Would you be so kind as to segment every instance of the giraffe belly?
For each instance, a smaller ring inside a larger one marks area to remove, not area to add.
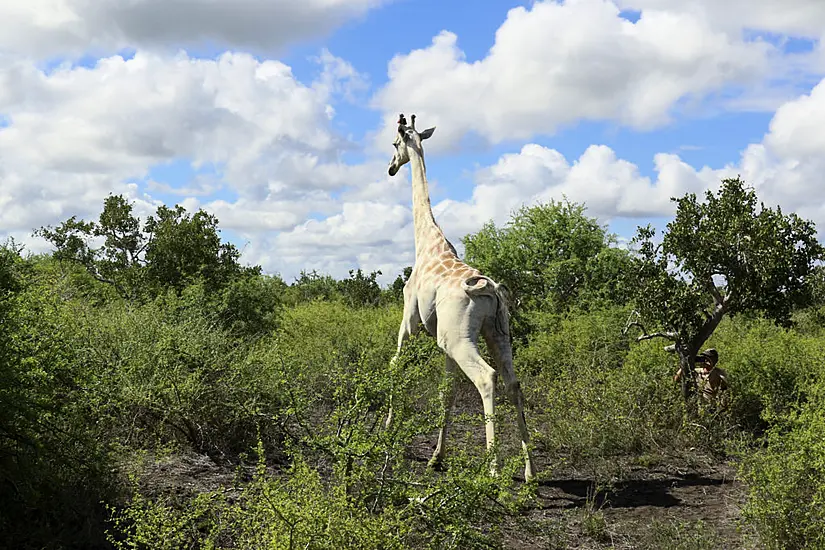
[[[418,305],[421,321],[425,329],[431,336],[435,337],[437,333],[437,316],[435,304],[435,292],[427,292],[418,295]]]

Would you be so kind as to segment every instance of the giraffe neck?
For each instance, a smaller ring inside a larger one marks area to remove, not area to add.
[[[426,170],[423,157],[413,150],[410,154],[410,162],[412,181],[412,196],[415,237],[416,260],[420,259],[425,252],[434,244],[439,244],[446,248],[452,248],[448,243],[441,229],[435,220],[432,211],[426,175]]]

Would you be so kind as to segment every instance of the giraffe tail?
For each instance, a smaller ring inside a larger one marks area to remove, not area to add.
[[[481,275],[466,278],[461,284],[461,288],[470,296],[479,295],[493,295],[499,298],[505,305],[509,305],[510,301],[510,296],[508,287],[501,283],[497,283],[487,276]]]
[[[476,275],[463,280],[460,287],[470,296],[483,295],[495,295],[497,285],[491,278],[481,275]]]
[[[496,301],[496,320],[495,318],[496,329],[503,334],[509,334],[509,290],[506,285],[497,283],[488,277],[481,275],[466,278],[462,283],[461,287],[470,297],[484,295],[495,297]]]

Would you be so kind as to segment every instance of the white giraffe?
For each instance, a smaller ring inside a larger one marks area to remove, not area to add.
[[[487,449],[491,449],[495,442],[495,391],[497,374],[502,376],[508,396],[516,408],[518,425],[525,458],[525,480],[536,476],[529,447],[529,436],[523,409],[523,395],[513,367],[508,314],[506,288],[462,262],[434,218],[429,196],[422,142],[432,136],[435,127],[417,133],[413,114],[409,127],[402,113],[394,142],[395,152],[387,170],[393,177],[403,164],[410,163],[412,178],[412,196],[416,254],[413,270],[404,288],[404,311],[399,333],[395,361],[405,341],[418,331],[421,321],[429,334],[436,337],[438,346],[445,352],[448,389],[442,393],[443,421],[440,427],[437,445],[429,464],[433,467],[441,467],[445,451],[445,440],[454,393],[454,376],[457,366],[467,375],[481,395],[485,416]],[[484,338],[498,369],[492,368],[481,356],[477,344],[480,333]],[[496,473],[497,462],[494,456],[490,469]],[[386,422],[391,423],[392,412]]]

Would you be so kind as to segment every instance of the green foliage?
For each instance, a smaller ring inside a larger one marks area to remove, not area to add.
[[[367,275],[360,269],[349,271],[349,276],[341,280],[337,280],[329,275],[323,275],[314,270],[310,272],[302,271],[293,284],[287,289],[285,302],[291,305],[296,305],[307,302],[319,300],[326,301],[340,301],[353,308],[372,307],[402,302],[404,280],[399,276],[393,284],[387,289],[382,289],[377,281],[382,271],[374,271]],[[409,271],[405,276],[409,278]]]
[[[495,531],[485,532],[478,528],[479,523],[500,520],[517,512],[526,495],[513,492],[489,477],[474,471],[441,479],[429,479],[413,484],[385,476],[364,489],[373,491],[385,489],[394,501],[375,509],[338,484],[325,482],[321,474],[298,455],[288,469],[276,476],[269,475],[262,460],[252,481],[243,484],[239,494],[230,499],[224,491],[207,491],[182,501],[172,495],[149,498],[136,489],[129,505],[122,509],[112,508],[110,541],[118,548],[272,548],[276,549],[299,548],[328,549],[353,548],[397,549],[408,548],[471,549],[500,547],[500,541]]]
[[[771,549],[825,548],[825,438],[825,410],[821,400],[825,395],[823,391],[818,397],[819,401],[808,404],[800,411],[789,416],[787,420],[774,426],[768,435],[766,449],[757,453],[744,464],[745,477],[750,487],[750,493],[743,515],[755,529],[765,547]],[[820,388],[825,390],[825,384],[820,383]]]
[[[316,271],[307,272],[302,270],[293,284],[289,286],[287,293],[288,295],[287,303],[290,305],[295,305],[316,300],[324,300],[329,301],[335,299],[339,296],[339,290],[338,283],[332,276],[320,274]]]
[[[667,383],[674,370],[672,356],[648,342],[634,346],[620,336],[628,310],[617,308],[571,313],[553,326],[554,316],[546,314],[538,319],[537,326],[543,327],[516,354],[516,362],[530,409],[528,420],[537,431],[535,444],[552,456],[569,460],[575,467],[588,466],[611,475],[618,466],[615,457],[667,453],[679,447],[689,437],[683,433],[682,420],[683,409],[678,397]]]
[[[132,214],[133,206],[121,195],[110,195],[104,202],[103,210],[97,222],[88,222],[72,217],[55,228],[43,227],[35,231],[55,247],[54,257],[59,260],[73,262],[83,266],[94,279],[114,286],[123,298],[134,299],[146,294],[153,296],[170,288],[180,292],[188,285],[199,280],[211,291],[222,289],[238,276],[249,273],[259,274],[260,268],[244,268],[237,263],[240,253],[234,245],[221,242],[217,218],[201,210],[192,215],[179,205],[174,208],[160,206],[154,216],[150,216],[141,231],[139,220]],[[91,242],[102,237],[104,242],[101,246],[95,248]]]
[[[536,443],[554,455],[567,457],[574,465],[612,468],[613,457],[660,452],[678,447],[682,438],[682,409],[676,395],[671,391],[664,391],[662,380],[667,380],[672,371],[671,361],[665,353],[653,346],[637,346],[628,351],[620,370],[603,363],[579,364],[572,368],[554,372],[543,372],[536,377],[525,378],[524,385],[532,410],[530,417],[538,428]]]
[[[756,193],[737,178],[724,180],[719,194],[706,193],[706,202],[700,204],[693,193],[677,200],[677,212],[675,220],[669,224],[662,251],[676,260],[676,269],[690,274],[702,284],[707,284],[712,275],[722,275],[726,281],[726,294],[730,297],[727,308],[730,315],[745,311],[756,311],[782,324],[788,323],[792,309],[811,301],[810,281],[814,262],[823,258],[823,249],[816,239],[814,223],[800,218],[794,213],[784,215],[779,207],[773,209],[761,204],[758,210]]]
[[[645,332],[645,326],[655,329],[639,338],[663,337],[671,341],[682,371],[681,390],[686,403],[691,403],[695,388],[694,357],[714,332],[725,315],[762,315],[782,325],[789,325],[794,309],[811,304],[814,263],[823,258],[825,250],[817,241],[813,223],[801,219],[795,214],[784,215],[779,208],[757,207],[756,193],[737,178],[723,180],[721,190],[716,194],[707,190],[705,202],[699,203],[694,193],[674,200],[677,204],[676,218],[667,225],[661,244],[654,244],[655,232],[650,226],[639,229],[634,242],[638,248],[631,277],[635,282],[635,308],[640,318],[633,322]]]
[[[237,335],[222,326],[224,311],[209,311],[201,286],[189,287],[180,297],[173,290],[146,304],[135,306],[117,302],[92,310],[76,311],[75,345],[86,350],[85,366],[98,379],[95,394],[89,399],[107,419],[108,437],[120,444],[142,448],[169,445],[183,446],[214,456],[236,453],[248,448],[261,429],[274,444],[280,437],[276,421],[279,413],[280,399],[266,383],[268,374],[260,363],[248,359],[253,340],[239,340]]]
[[[20,257],[19,250],[12,246],[0,247],[0,377],[0,527],[0,539],[16,547],[56,547],[80,543],[93,544],[100,542],[100,532],[86,532],[86,526],[102,519],[101,499],[109,496],[113,481],[109,476],[112,466],[103,428],[90,403],[94,393],[94,377],[83,366],[84,350],[67,342],[65,334],[74,324],[74,318],[60,303],[61,281],[38,272],[34,264]]]
[[[148,238],[139,230],[139,220],[132,215],[132,205],[121,195],[111,195],[105,199],[103,210],[97,223],[80,220],[73,216],[55,228],[43,227],[34,232],[50,242],[55,248],[53,257],[58,260],[75,262],[82,266],[97,280],[114,286],[123,297],[131,297],[140,287],[143,276],[143,262],[141,257],[147,245]],[[104,241],[100,247],[94,248],[89,241],[103,237]]]
[[[516,359],[520,371],[536,375],[540,373],[551,379],[566,372],[573,372],[586,368],[603,370],[621,367],[629,347],[629,339],[621,334],[628,312],[626,307],[612,307],[585,312],[577,311],[561,317],[551,312],[527,312],[531,325],[536,328],[529,338],[529,345],[518,348]]]
[[[137,491],[128,507],[113,512],[113,521],[118,534],[111,537],[120,547],[142,546],[164,548],[214,547],[403,548],[487,548],[496,545],[497,531],[488,529],[518,511],[530,494],[529,486],[519,490],[511,480],[521,460],[509,460],[501,478],[489,477],[486,457],[452,453],[447,476],[422,475],[419,466],[409,458],[407,450],[415,439],[431,430],[436,414],[436,386],[432,383],[434,371],[444,363],[430,337],[413,337],[394,366],[390,366],[395,315],[373,309],[354,310],[339,303],[309,303],[286,313],[274,341],[256,348],[249,361],[264,365],[269,379],[262,381],[281,398],[289,468],[272,476],[261,459],[255,478],[243,486],[240,496],[229,501],[221,491],[201,493],[179,502],[168,496],[150,498]],[[396,419],[389,431],[382,427],[391,394]],[[259,444],[257,454],[263,457],[263,444]]]
[[[627,293],[621,275],[629,262],[626,252],[610,247],[614,240],[594,218],[586,217],[584,206],[568,202],[551,202],[547,204],[521,208],[502,229],[489,222],[479,232],[464,238],[467,261],[499,282],[505,283],[523,308],[566,309],[573,305],[599,305],[623,303]]]
[[[701,204],[693,193],[674,200],[677,204],[676,218],[668,224],[661,245],[654,244],[655,233],[651,227],[640,228],[635,241],[639,249],[634,268],[636,280],[635,304],[643,319],[657,329],[675,333],[675,338],[684,345],[686,355],[694,354],[713,332],[724,314],[733,315],[746,312],[757,312],[786,325],[793,309],[809,302],[811,298],[809,283],[814,262],[823,257],[823,247],[816,241],[814,223],[763,206],[758,209],[756,193],[737,178],[723,180],[719,194],[709,191]],[[723,277],[725,286],[720,290],[712,277]]]
[[[330,549],[349,548],[383,549],[404,548],[401,543],[409,529],[399,518],[395,510],[387,509],[378,514],[372,514],[366,509],[354,506],[347,494],[336,487],[326,487],[317,471],[299,459],[278,479],[267,475],[264,462],[260,462],[257,473],[251,482],[245,485],[239,495],[231,500],[221,491],[202,493],[184,502],[168,497],[151,500],[136,491],[130,506],[113,514],[113,525],[125,538],[110,537],[116,548],[153,548],[174,550],[188,548],[270,548],[277,549],[300,548]]]
[[[201,314],[239,338],[261,337],[271,334],[276,328],[283,309],[282,298],[287,286],[279,277],[249,274],[235,279],[219,292],[209,292],[201,281],[185,288],[181,294],[186,307],[197,309]]]
[[[145,259],[148,278],[150,282],[163,288],[172,288],[179,291],[192,282],[198,280],[203,280],[209,290],[213,290],[225,287],[233,278],[247,271],[238,264],[239,252],[233,244],[222,243],[218,231],[218,221],[216,217],[201,210],[191,215],[180,205],[172,209],[162,205],[158,208],[155,216],[150,216],[145,225],[145,231],[149,236]],[[260,272],[256,267],[253,272]]]
[[[728,413],[731,421],[757,434],[770,424],[787,416],[797,407],[810,399],[811,382],[821,370],[823,355],[822,341],[818,338],[803,335],[791,330],[782,328],[765,319],[751,321],[741,320],[737,323],[722,324],[713,341],[720,354],[720,366],[727,370],[731,396]]]
[[[646,528],[639,548],[654,550],[665,548],[676,550],[714,550],[721,547],[718,535],[702,521],[689,522],[670,520],[654,520],[651,525]]]
[[[351,307],[358,307],[375,306],[379,304],[382,292],[380,287],[376,280],[378,276],[382,274],[381,271],[375,271],[366,276],[360,268],[354,271],[350,269],[349,273],[349,277],[339,282],[340,291],[346,303]]]
[[[387,290],[388,298],[391,301],[403,303],[403,290],[405,285],[412,273],[412,266],[408,266],[403,269],[401,274],[399,274]]]

